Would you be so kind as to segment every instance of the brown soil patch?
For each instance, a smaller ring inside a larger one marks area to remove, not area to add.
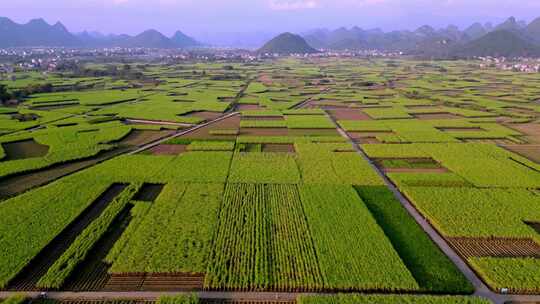
[[[361,144],[378,144],[383,142],[379,141],[376,137],[361,137],[359,138],[355,138],[352,140],[356,143]]]
[[[319,108],[319,105],[318,101],[312,100],[310,100],[306,102],[299,108],[310,109]]]
[[[31,158],[42,157],[48,154],[49,146],[40,144],[33,139],[27,139],[29,140],[18,141],[14,142],[2,143],[2,147],[5,152],[5,156],[3,160],[18,160]]]
[[[377,138],[378,135],[389,134],[396,134],[392,131],[378,131],[376,132],[347,132],[348,135],[352,138],[354,142],[362,144],[366,144],[381,143]]]
[[[328,110],[329,114],[336,120],[371,120],[371,117],[359,109],[356,109],[352,108],[350,109],[342,109]]]
[[[112,291],[191,291],[204,289],[204,274],[199,274],[177,273],[167,274],[163,273],[147,274],[141,273],[143,274],[113,274],[105,287],[105,290]]]
[[[184,290],[199,290],[203,288],[204,284],[204,274],[150,274],[146,276],[146,278],[141,286],[141,290],[146,291],[146,290],[151,291],[155,290],[158,291],[174,291],[179,289]]]
[[[515,238],[479,238],[457,237],[448,238],[449,243],[456,251],[460,255],[465,258],[476,257],[506,257],[510,258],[515,257],[531,257],[540,258],[540,245],[531,239]]]
[[[540,123],[527,123],[525,124],[508,124],[504,126],[506,126],[517,131],[527,136],[524,137],[529,143],[534,144],[540,144]]]
[[[157,146],[150,149],[149,152],[153,155],[178,155],[187,151],[187,145],[173,144],[162,144]]]
[[[388,109],[392,108],[392,106],[376,104],[364,104],[366,105],[362,105],[361,108],[366,109]]]
[[[109,291],[136,291],[140,290],[140,287],[144,281],[145,277],[144,273],[140,274],[113,274],[110,278],[106,285],[105,284],[104,290]]]
[[[459,116],[454,114],[448,113],[412,113],[414,114],[410,114],[415,118],[421,120],[428,120],[447,119],[457,119],[461,117]]]
[[[241,129],[240,130],[240,135],[253,136],[288,136],[290,131],[286,128],[243,128]]]
[[[237,110],[235,111],[242,111],[257,110],[261,110],[266,108],[257,104],[237,104],[235,109]]]
[[[289,153],[294,153],[296,152],[294,146],[294,144],[263,144],[262,148],[262,152],[270,152]]]
[[[504,107],[504,109],[514,113],[523,114],[534,116],[539,116],[540,114],[534,110],[528,108],[516,107]]]
[[[540,145],[502,145],[502,147],[510,151],[518,154],[534,162],[539,163],[540,163]]]
[[[129,134],[118,142],[123,145],[134,146],[139,146],[159,139],[174,133],[174,131],[166,131],[144,130],[132,130]]]
[[[511,117],[504,116],[500,116],[498,117],[494,117],[496,123],[502,124],[511,123],[511,121],[514,119]]]
[[[232,116],[210,125],[213,129],[238,129],[240,122],[241,119],[239,115],[234,115],[236,116]]]
[[[263,83],[266,86],[271,86],[273,85],[273,81],[271,76],[266,74],[264,74],[259,77],[259,81]]]

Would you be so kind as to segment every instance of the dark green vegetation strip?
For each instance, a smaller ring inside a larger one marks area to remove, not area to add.
[[[87,256],[90,251],[96,243],[107,231],[114,220],[118,215],[127,205],[136,192],[139,187],[138,185],[132,185],[127,188],[111,202],[98,218],[91,223],[75,240],[56,262],[50,267],[45,275],[38,281],[37,286],[45,288],[60,288],[75,269]]]
[[[400,256],[419,284],[421,290],[429,292],[458,294],[465,293],[471,293],[475,290],[472,285],[446,256],[439,249],[396,199],[391,191],[385,187],[356,186],[356,190],[383,230]]]

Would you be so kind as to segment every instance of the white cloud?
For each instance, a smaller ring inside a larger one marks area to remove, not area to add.
[[[270,9],[275,10],[287,11],[294,10],[311,9],[319,7],[320,3],[316,0],[270,0],[268,6],[269,4]]]

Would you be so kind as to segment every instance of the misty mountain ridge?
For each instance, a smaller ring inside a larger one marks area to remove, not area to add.
[[[529,41],[525,36],[518,34],[514,31],[509,29],[502,29],[493,31],[476,40],[470,42],[460,47],[454,51],[454,54],[458,56],[493,56],[516,57],[536,57],[540,56],[540,46]]]
[[[445,28],[436,29],[428,25],[422,26],[413,31],[404,30],[400,31],[384,32],[378,29],[364,30],[358,27],[346,28],[339,28],[335,30],[319,29],[304,33],[303,36],[309,44],[318,49],[343,50],[354,50],[369,49],[385,51],[401,51],[407,54],[437,57],[466,57],[508,54],[518,56],[522,54],[536,55],[535,49],[540,46],[540,17],[528,24],[523,21],[518,21],[515,17],[511,17],[502,23],[495,26],[489,23],[485,24],[475,23],[463,30],[452,24]]]
[[[409,55],[413,55],[445,58],[495,55],[515,56],[540,54],[537,50],[540,46],[540,17],[529,23],[511,17],[498,25],[475,23],[462,30],[453,25],[438,29],[426,24],[414,30],[399,30],[386,32],[378,28],[364,29],[356,26],[351,28],[342,27],[334,30],[324,29],[315,29],[299,35],[287,33],[278,36],[271,40],[269,35],[243,36],[239,35],[233,39],[220,35],[211,36],[221,39],[223,44],[233,47],[246,46],[246,41],[256,39],[259,45],[269,40],[260,50],[270,53],[311,53],[316,50],[362,50],[399,51]],[[151,29],[134,36],[126,35],[105,35],[98,32],[85,31],[77,34],[70,33],[62,23],[48,24],[44,19],[33,19],[25,24],[18,24],[8,18],[0,17],[0,48],[15,47],[66,47],[89,48],[111,47],[142,48],[160,48],[165,49],[203,47],[203,44],[178,30],[172,37],[167,37],[158,31]]]
[[[148,30],[136,36],[122,35],[104,35],[98,32],[89,32],[85,31],[81,33],[75,34],[70,33],[62,23],[58,22],[53,25],[48,24],[44,19],[33,19],[25,24],[19,24],[14,22],[8,18],[0,17],[0,48],[17,47],[85,47],[130,47],[153,48],[185,48],[198,47],[202,45],[194,39],[178,31],[170,38],[155,30]]]

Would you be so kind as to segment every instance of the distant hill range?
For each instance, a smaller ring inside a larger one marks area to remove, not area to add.
[[[133,47],[156,48],[190,48],[203,46],[194,39],[178,31],[170,38],[155,30],[148,30],[136,36],[122,35],[104,35],[95,32],[91,33],[85,31],[77,34],[72,34],[59,22],[53,25],[49,24],[42,19],[34,19],[25,24],[18,24],[9,19],[4,17],[0,17],[0,48],[15,47],[37,47],[41,46],[46,47]]]
[[[407,54],[425,56],[446,58],[451,57],[496,56],[540,56],[540,17],[529,24],[523,21],[517,21],[513,16],[502,23],[497,25],[475,23],[463,30],[451,25],[445,28],[437,30],[428,25],[423,26],[414,31],[400,31],[384,32],[379,29],[364,30],[358,27],[348,28],[340,28],[335,30],[319,29],[302,34],[307,43],[318,49],[343,50],[362,50],[367,49],[389,51],[401,51]]]
[[[431,58],[457,58],[481,56],[505,56],[510,57],[525,56],[540,57],[540,17],[528,24],[511,17],[499,25],[475,23],[462,30],[455,26],[438,29],[425,25],[413,31],[397,31],[385,32],[380,29],[340,28],[335,30],[321,29],[313,30],[301,35],[286,33],[280,35],[267,42],[257,53],[291,54],[296,53],[313,53],[319,50],[366,50],[399,51],[405,54]],[[42,19],[34,19],[25,24],[18,24],[7,18],[0,16],[0,48],[13,47],[74,47],[87,48],[110,47],[129,47],[162,48],[166,49],[203,47],[203,44],[179,31],[170,38],[155,30],[147,30],[135,36],[123,35],[105,35],[95,32],[70,33],[60,22],[50,25]],[[238,41],[242,40],[239,34]]]
[[[452,53],[458,57],[475,55],[473,56],[493,56],[516,57],[535,57],[540,56],[540,46],[532,42],[522,35],[510,30],[496,30],[466,44],[455,48]]]
[[[256,53],[263,54],[278,54],[282,55],[299,54],[304,54],[317,53],[318,51],[309,45],[301,36],[290,33],[283,33],[274,38],[269,41],[262,47]]]

